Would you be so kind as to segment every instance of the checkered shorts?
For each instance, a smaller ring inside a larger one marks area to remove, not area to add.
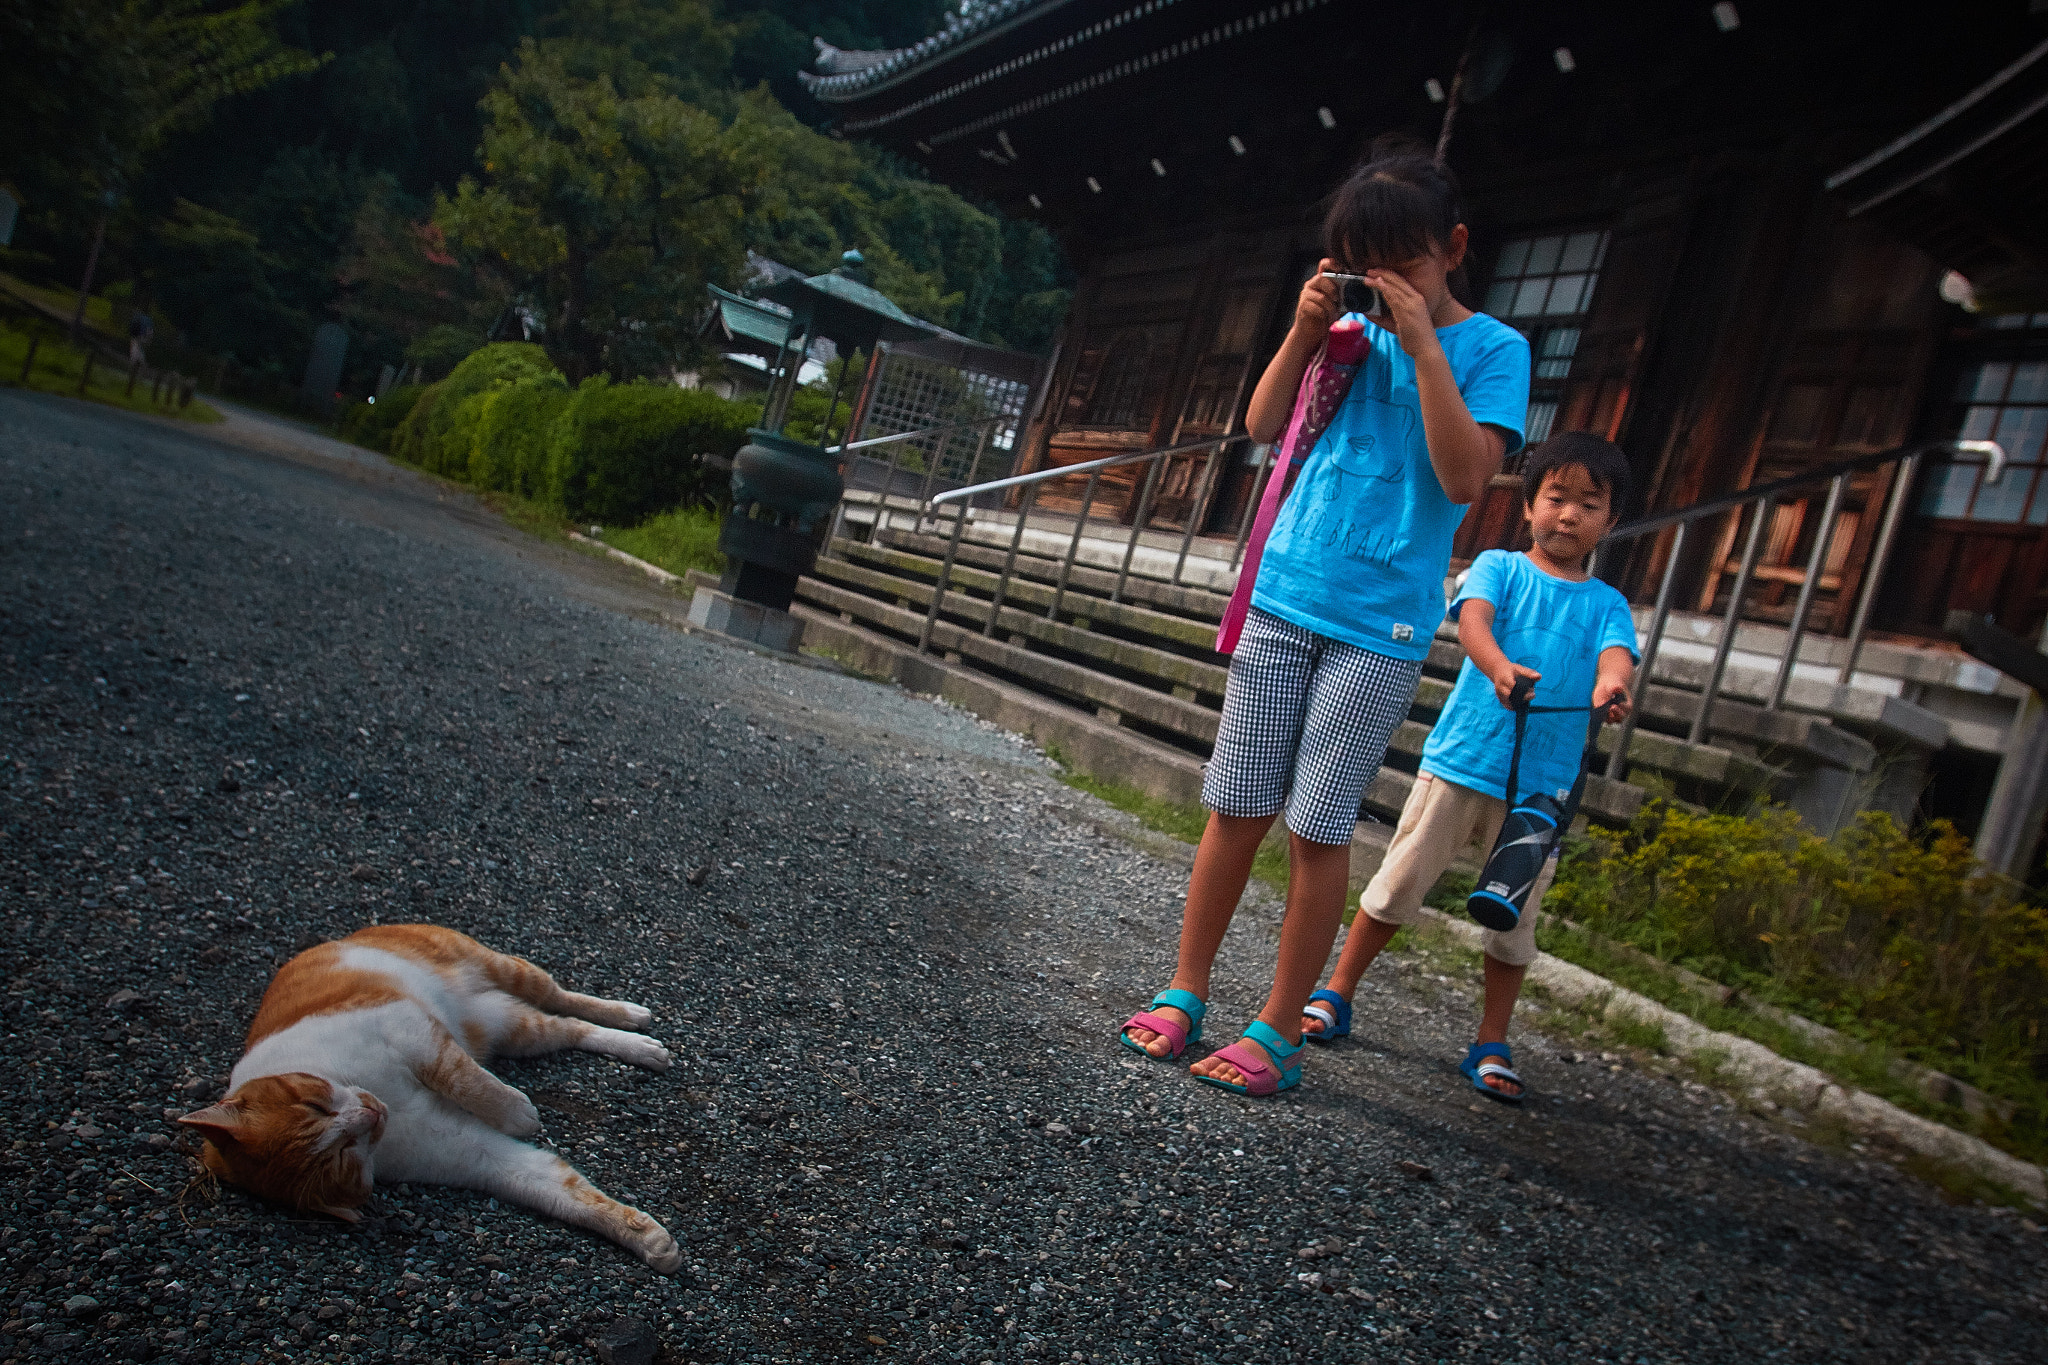
[[[1218,737],[1204,775],[1202,803],[1220,814],[1257,819],[1285,811],[1288,830],[1315,843],[1349,845],[1366,787],[1378,771],[1393,730],[1408,713],[1423,662],[1396,659],[1323,636],[1254,608],[1250,611],[1230,666]]]

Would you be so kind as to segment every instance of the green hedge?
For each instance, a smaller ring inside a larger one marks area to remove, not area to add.
[[[704,469],[695,456],[708,453],[731,457],[746,440],[746,428],[760,419],[758,406],[730,401],[700,390],[685,390],[663,384],[612,384],[597,378],[581,385],[554,422],[550,435],[546,500],[578,518],[626,525],[672,507],[712,503],[725,475]]]
[[[427,387],[420,385],[395,386],[379,401],[350,403],[343,412],[338,423],[339,434],[345,440],[375,450],[389,452],[394,431],[411,412]]]
[[[495,343],[481,348],[462,360],[447,377],[434,386],[434,402],[417,404],[414,415],[402,424],[393,442],[392,454],[432,471],[456,478],[467,478],[477,427],[485,404],[471,401],[521,381],[564,382],[542,348],[528,343]]]
[[[482,406],[475,420],[466,478],[473,485],[511,493],[537,502],[546,500],[546,469],[549,440],[556,419],[569,402],[572,392],[560,380],[523,380],[481,396]]]
[[[746,429],[760,420],[760,406],[660,383],[615,384],[600,376],[572,391],[538,346],[507,343],[486,346],[464,359],[446,379],[425,388],[395,390],[385,403],[346,414],[342,433],[371,445],[355,431],[375,432],[374,446],[433,472],[550,505],[576,518],[626,526],[672,508],[713,506],[727,476],[704,468],[697,457],[706,453],[730,458],[746,440]]]
[[[444,392],[444,384],[437,383],[424,388],[391,433],[387,449],[393,457],[409,463],[421,464],[420,452],[425,438],[426,427]]]

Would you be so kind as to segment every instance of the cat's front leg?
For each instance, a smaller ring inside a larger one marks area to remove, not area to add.
[[[422,1085],[503,1133],[516,1137],[529,1137],[541,1131],[539,1112],[526,1094],[489,1073],[447,1030],[435,1025],[431,1054],[418,1059],[413,1070]]]
[[[683,1257],[680,1247],[662,1224],[638,1208],[616,1201],[591,1184],[557,1155],[524,1144],[495,1141],[479,1154],[477,1178],[467,1182],[506,1203],[533,1209],[573,1226],[588,1229],[626,1248],[658,1273],[672,1274],[681,1268]]]

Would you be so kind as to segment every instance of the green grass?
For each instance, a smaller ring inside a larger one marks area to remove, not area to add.
[[[1177,803],[1153,796],[1129,785],[1099,778],[1075,770],[1056,747],[1048,746],[1047,753],[1059,767],[1061,781],[1137,818],[1145,827],[1191,844],[1199,844],[1210,813],[1198,803]],[[1288,857],[1284,840],[1268,838],[1256,854],[1251,875],[1284,894],[1288,883]]]
[[[76,306],[76,291],[29,284],[6,272],[0,272],[0,286],[19,297],[51,309],[68,318]],[[116,302],[103,295],[95,295],[88,298],[84,321],[86,325],[109,336],[125,335],[125,328],[114,323]],[[19,361],[17,356],[16,369],[18,374]]]
[[[2011,1126],[1992,1119],[1981,1120],[1954,1106],[1936,1103],[1890,1069],[1898,1054],[1880,1045],[1845,1038],[1843,1047],[1829,1047],[1776,1020],[1704,994],[1639,959],[1618,954],[1592,934],[1547,920],[1539,924],[1538,941],[1542,950],[1686,1015],[1710,1029],[1756,1041],[1783,1057],[1815,1067],[1843,1083],[1884,1099],[1900,1108],[1975,1135],[2023,1159],[2039,1163],[2048,1161],[2048,1137],[2028,1123],[2025,1105]]]
[[[35,350],[33,366],[24,383],[22,371],[32,343],[28,333],[0,324],[0,385],[76,396],[85,356],[56,337],[45,336]],[[127,371],[96,361],[92,380],[82,397],[107,405],[200,423],[223,421],[221,413],[197,398],[184,407],[152,401],[148,384],[138,381],[132,394],[127,391]]]
[[[605,528],[600,536],[606,543],[677,575],[684,575],[693,569],[722,575],[726,561],[717,547],[720,523],[716,511],[702,508],[679,508],[658,515],[634,528]]]

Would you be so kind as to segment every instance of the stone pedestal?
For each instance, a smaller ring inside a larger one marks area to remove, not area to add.
[[[789,613],[742,599],[715,589],[700,586],[695,590],[688,617],[692,624],[784,653],[797,653],[801,643],[804,622]]]

